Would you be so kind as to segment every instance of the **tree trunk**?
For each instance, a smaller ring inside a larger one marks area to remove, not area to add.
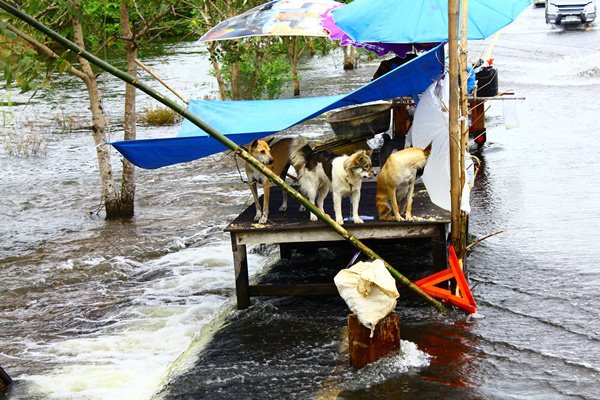
[[[208,50],[210,55],[210,61],[212,65],[218,85],[219,93],[221,101],[227,99],[226,91],[226,87],[217,58],[216,53],[216,47],[217,45],[215,41],[211,41],[208,46]]]
[[[231,100],[241,100],[242,98],[241,88],[240,73],[240,61],[232,61],[230,67],[230,73],[231,95]]]
[[[137,65],[135,61],[137,57],[137,45],[135,36],[131,30],[130,25],[130,19],[129,6],[127,2],[122,0],[120,4],[120,22],[122,34],[125,41],[125,45],[127,57],[127,71],[130,76],[137,77]],[[120,217],[133,217],[134,213],[135,187],[135,166],[123,157],[123,167],[121,188],[120,205],[121,208]],[[133,85],[126,84],[125,93],[124,116],[124,140],[132,140],[136,139],[136,89]]]
[[[306,48],[308,48],[310,57],[314,57],[316,53],[315,50],[313,43],[313,39],[310,37],[304,37],[304,40]]]
[[[92,134],[95,144],[99,166],[101,186],[101,196],[104,203],[106,214],[106,218],[114,218],[114,216],[120,214],[119,200],[115,188],[112,169],[110,159],[110,154],[105,135],[106,122],[101,103],[101,98],[96,77],[89,62],[84,57],[78,57],[84,75],[83,79],[88,92],[92,117]],[[72,20],[74,35],[74,42],[82,48],[85,48],[82,27],[77,16],[73,15]],[[74,7],[79,7],[75,3]]]
[[[299,41],[299,36],[292,37],[284,37],[284,41],[286,45],[288,52],[292,69],[291,73],[292,77],[293,85],[293,96],[300,96],[300,85],[298,75],[298,63],[301,52]]]
[[[355,68],[355,51],[354,47],[350,46],[344,46],[343,49],[344,58],[343,63],[343,69],[346,70],[354,70]]]

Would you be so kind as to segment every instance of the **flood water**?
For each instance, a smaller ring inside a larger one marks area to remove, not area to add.
[[[503,125],[503,102],[492,103],[488,115],[488,143],[478,156],[483,164],[471,196],[470,234],[473,240],[498,231],[506,231],[477,244],[468,256],[469,278],[479,308],[475,317],[455,311],[443,315],[406,293],[399,301],[403,353],[356,372],[339,346],[348,309],[338,297],[255,299],[249,310],[235,311],[234,280],[230,242],[223,229],[252,199],[230,156],[221,155],[153,171],[138,170],[135,218],[129,222],[107,222],[95,212],[100,202],[96,161],[92,138],[84,128],[87,103],[78,82],[66,79],[27,105],[12,108],[23,127],[11,135],[33,134],[46,144],[45,154],[35,157],[13,157],[0,150],[0,364],[16,381],[0,398],[8,400],[75,399],[309,399],[600,399],[600,313],[597,306],[600,289],[600,139],[600,34],[598,29],[552,29],[545,24],[543,8],[526,10],[514,24],[503,30],[493,50],[500,88],[525,98],[518,105],[520,127],[508,130]],[[328,276],[333,268],[344,268],[353,254],[325,249],[279,262],[277,247],[259,246],[251,249],[248,263],[253,280],[311,280]],[[170,57],[148,57],[143,61],[173,86],[192,99],[215,93],[205,57],[195,45],[183,44]],[[344,93],[369,80],[378,63],[363,63],[357,71],[342,72],[339,54],[311,61],[302,72],[303,95]],[[410,276],[423,275],[429,261],[428,247],[418,244],[391,250],[391,262]],[[117,139],[121,84],[106,76],[102,90],[113,95],[105,100]],[[312,138],[331,134],[324,122],[293,129]],[[178,128],[140,128],[140,137],[173,136]],[[471,58],[483,53],[491,41],[470,44]],[[72,129],[58,126],[53,120],[65,121],[68,115]],[[140,109],[153,103],[142,95]],[[28,99],[12,93],[13,102]]]

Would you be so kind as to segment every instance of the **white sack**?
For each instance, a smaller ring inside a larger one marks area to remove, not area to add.
[[[396,308],[396,300],[399,296],[396,286],[395,280],[384,265],[382,261],[378,259],[372,262],[359,262],[350,268],[341,270],[335,277],[334,281],[340,295],[344,300],[350,309],[357,317],[361,324],[371,329],[371,335],[372,337],[376,324]]]
[[[425,148],[432,142],[432,149],[422,176],[422,180],[433,203],[446,210],[451,210],[450,181],[449,133],[448,100],[448,79],[447,74],[445,80],[434,83],[424,92],[417,105],[412,126],[410,132],[410,141],[407,139],[407,146],[411,145],[420,148]],[[470,195],[470,189],[467,181],[462,193],[461,208],[464,212],[470,213],[469,199]],[[466,166],[472,165],[467,151]]]

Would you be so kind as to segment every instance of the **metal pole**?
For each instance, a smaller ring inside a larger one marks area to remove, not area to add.
[[[297,191],[257,160],[242,147],[238,145],[175,102],[165,97],[136,79],[93,55],[34,19],[25,13],[7,3],[6,1],[0,0],[0,7],[63,45],[94,64],[118,78],[134,86],[178,113],[190,121],[227,147],[232,150],[239,156],[288,193],[345,239],[372,259],[381,259],[394,278],[406,286],[441,311],[448,310],[443,304],[426,293],[395,269],[381,257],[327,215],[321,211]]]

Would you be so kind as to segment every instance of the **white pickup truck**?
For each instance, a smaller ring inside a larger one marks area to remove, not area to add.
[[[596,19],[596,6],[593,0],[546,0],[545,13],[546,23],[558,25],[563,24],[590,24]]]

